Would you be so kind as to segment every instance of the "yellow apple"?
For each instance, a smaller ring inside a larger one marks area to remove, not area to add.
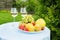
[[[45,23],[44,19],[39,19],[36,21],[37,22],[35,23],[40,25],[40,27],[45,27],[46,25],[46,21]]]
[[[35,27],[30,23],[28,23],[27,25],[26,23],[26,27],[29,31],[30,32],[34,32],[35,31]]]
[[[34,26],[36,31],[40,31],[41,29],[40,25],[38,24],[37,24]]]

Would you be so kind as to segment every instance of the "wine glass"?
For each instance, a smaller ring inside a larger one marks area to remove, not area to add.
[[[26,7],[22,7],[20,10],[21,13],[24,18],[27,14]]]
[[[15,18],[18,14],[18,13],[16,9],[17,8],[11,8],[11,14],[14,20],[13,20],[15,23]]]

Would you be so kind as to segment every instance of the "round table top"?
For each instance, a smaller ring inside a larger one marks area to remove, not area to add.
[[[23,32],[18,29],[19,23],[20,22],[9,22],[11,23],[7,23],[0,25],[0,38],[4,39],[5,40],[44,40],[44,38],[47,38],[47,40],[50,40],[50,31],[46,26],[44,30],[38,33],[27,33]]]

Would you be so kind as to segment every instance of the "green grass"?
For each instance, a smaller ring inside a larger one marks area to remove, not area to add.
[[[13,22],[13,17],[11,15],[10,11],[6,10],[0,10],[0,24],[3,24],[9,22]],[[18,15],[15,19],[16,22],[21,21],[22,17],[20,13],[18,13]]]

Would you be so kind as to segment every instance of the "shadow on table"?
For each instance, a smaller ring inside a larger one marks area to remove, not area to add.
[[[1,40],[5,40],[7,39],[1,38],[0,39]]]

